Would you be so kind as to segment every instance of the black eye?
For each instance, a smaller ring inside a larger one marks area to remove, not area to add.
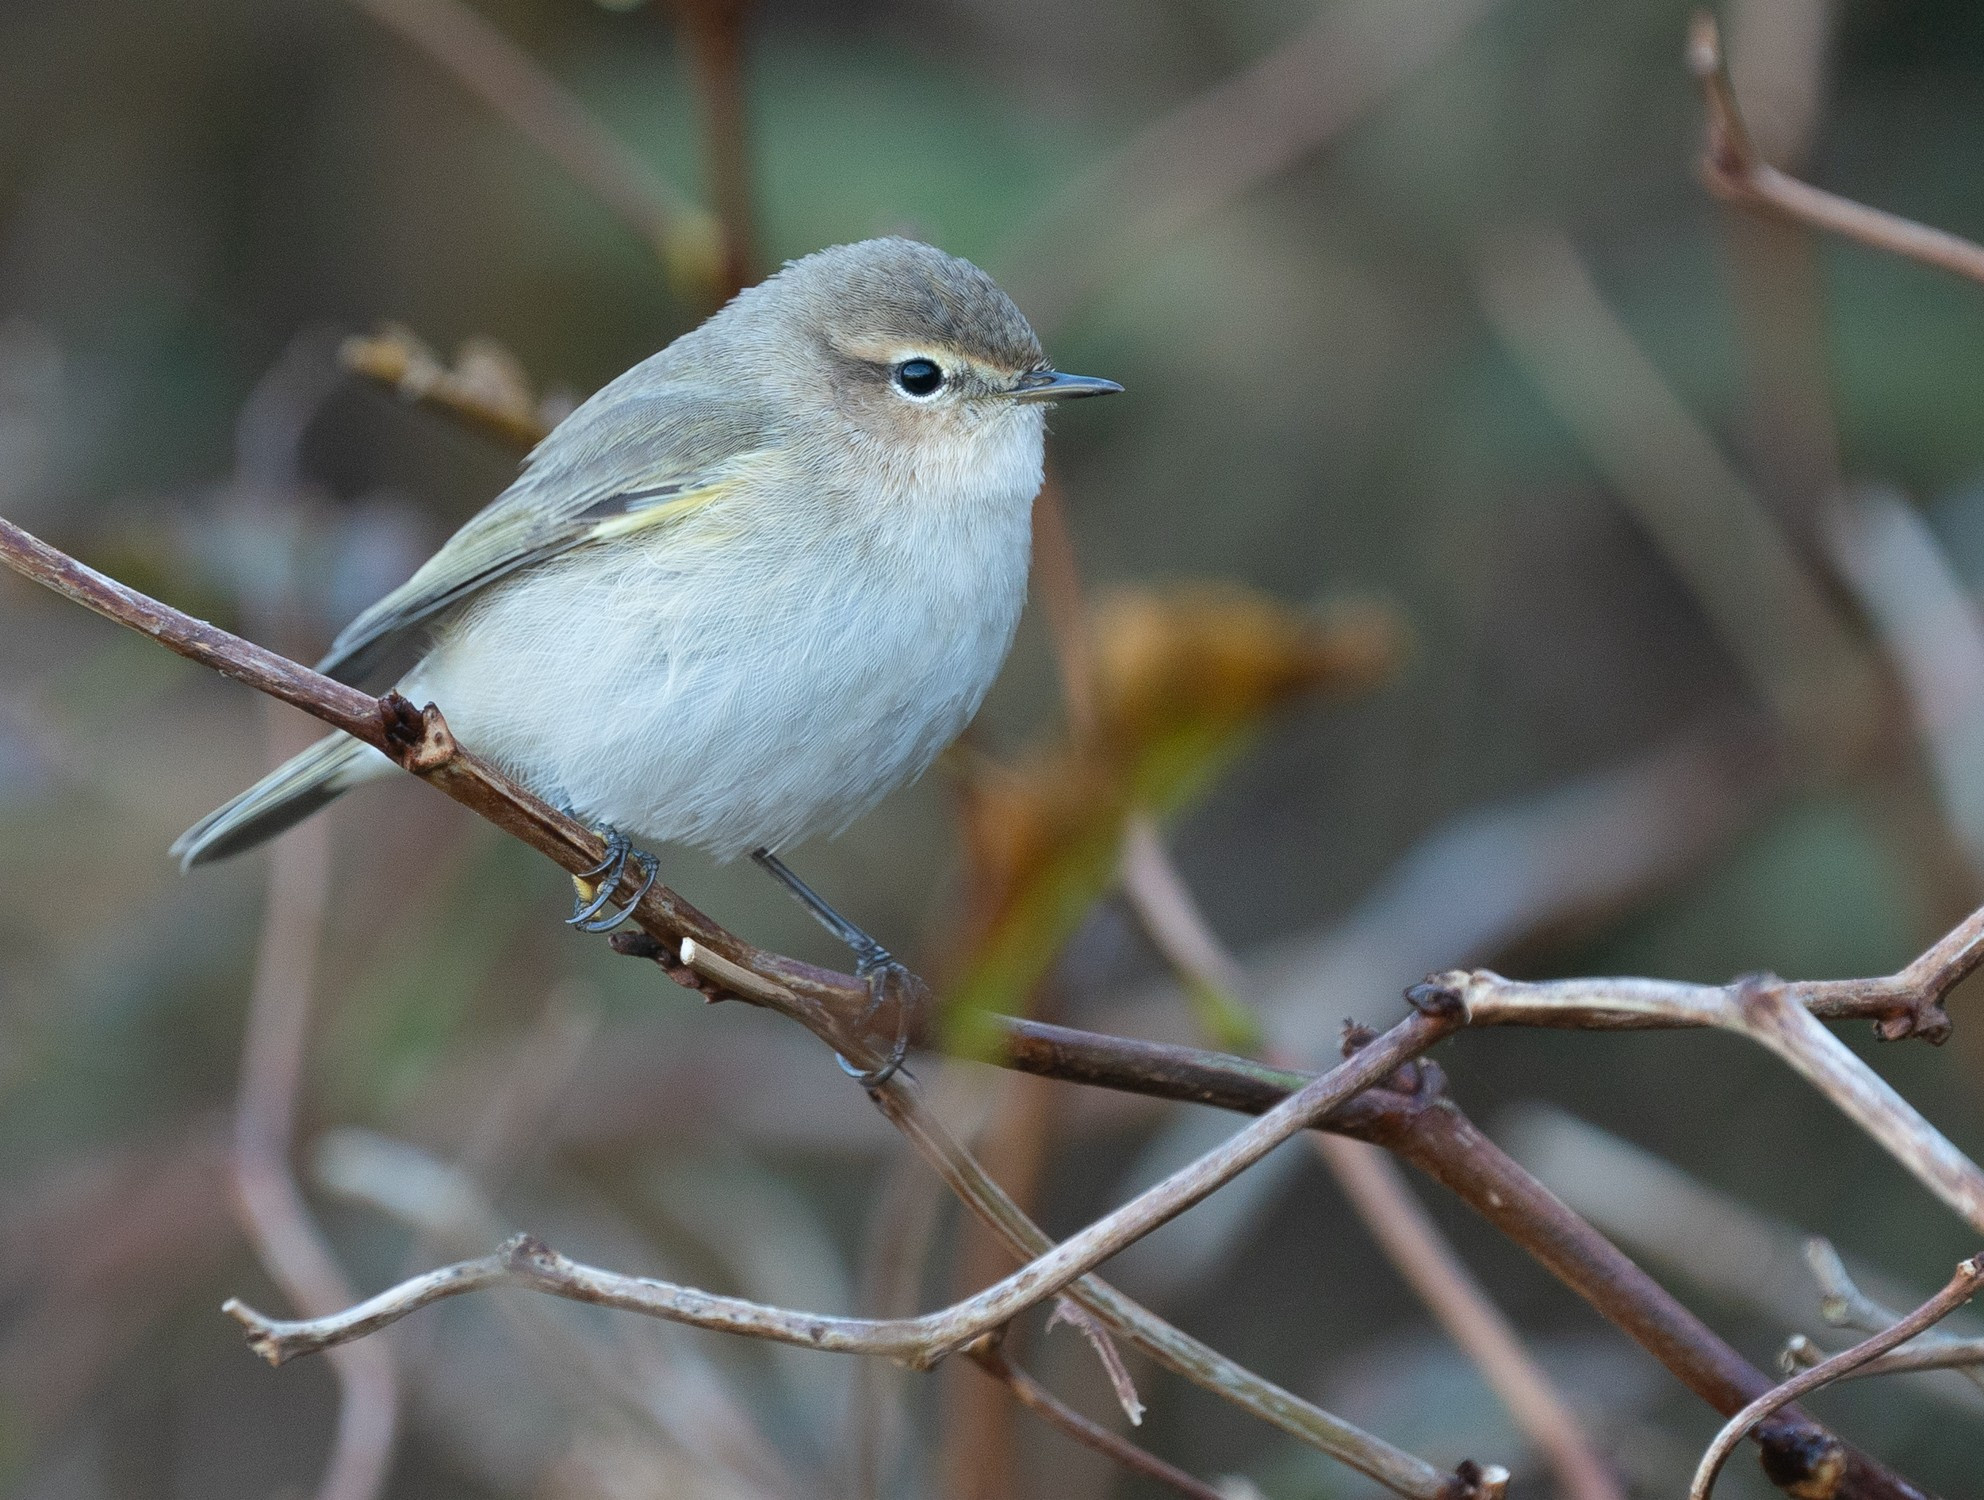
[[[914,358],[902,362],[894,368],[895,383],[906,394],[917,397],[927,397],[940,389],[944,382],[944,374],[939,365],[929,359]]]

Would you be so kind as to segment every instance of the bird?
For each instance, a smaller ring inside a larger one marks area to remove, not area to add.
[[[843,830],[890,791],[922,773],[973,717],[1008,654],[1027,591],[1033,502],[1042,484],[1046,409],[1053,402],[1120,392],[1117,382],[1056,371],[1022,312],[984,270],[925,243],[892,236],[824,249],[792,261],[581,403],[527,456],[515,481],[462,527],[404,584],[362,612],[336,636],[317,670],[345,683],[439,705],[457,741],[605,837],[609,854],[570,920],[587,931],[606,931],[637,904],[608,905],[630,858],[651,886],[655,844],[686,844],[725,862],[748,852],[854,951],[862,975],[900,969],[886,948],[835,911],[778,858],[781,850]],[[399,771],[380,751],[340,732],[324,738],[189,828],[170,850],[186,870],[259,845],[356,787]]]

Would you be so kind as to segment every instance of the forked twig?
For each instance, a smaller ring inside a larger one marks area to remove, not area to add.
[[[1401,1150],[1570,1282],[1719,1409],[1729,1411],[1768,1383],[1646,1276],[1505,1158],[1434,1095],[1422,1100],[1410,1090],[1363,1092],[1348,1109],[1378,1141]],[[355,734],[574,873],[598,862],[603,847],[597,839],[454,747],[438,714],[422,717],[401,700],[371,698],[124,588],[0,520],[0,563],[180,652]],[[1295,1397],[1171,1327],[1091,1276],[1069,1291],[1114,1331],[1166,1366],[1408,1496],[1445,1500],[1491,1486],[1496,1470],[1449,1476]],[[1307,1081],[1242,1059],[1006,1020],[994,1061],[1028,1071],[1255,1113]],[[680,962],[678,947],[685,936],[763,979],[781,998],[771,1004],[859,1065],[875,1066],[883,1049],[862,1027],[870,997],[863,983],[757,949],[712,922],[670,890],[656,886],[635,913],[644,930],[614,946],[659,961],[674,978],[718,999],[728,993]],[[1050,1243],[915,1100],[913,1079],[900,1073],[876,1092],[876,1100],[962,1197],[1023,1255],[1038,1255]],[[1847,1454],[1849,1478],[1839,1496],[1905,1496],[1916,1492],[1884,1469],[1854,1454],[1809,1419],[1780,1413],[1764,1423],[1758,1438],[1794,1462]],[[1981,915],[1960,926],[1903,973],[1953,979],[1975,964]],[[1829,1014],[1891,1015],[1897,1002],[1888,981],[1868,981],[1828,992]],[[1459,1021],[1455,1015],[1399,1047],[1379,1077]],[[1707,1024],[1700,1015],[1673,1015],[1639,1024]],[[1414,1024],[1409,1022],[1376,1047],[1394,1046]]]
[[[1104,1261],[1201,1199],[1321,1117],[1425,1049],[1453,1028],[1450,1022],[1416,1013],[1246,1126],[1219,1146],[984,1291],[940,1311],[909,1319],[863,1319],[794,1312],[646,1278],[620,1275],[574,1262],[529,1236],[518,1236],[492,1255],[428,1273],[332,1316],[292,1322],[270,1319],[234,1300],[227,1310],[250,1330],[250,1344],[274,1364],[362,1337],[440,1299],[491,1285],[509,1284],[703,1327],[823,1350],[888,1356],[917,1368],[929,1368],[965,1344],[998,1330],[1028,1308],[1061,1292]]]
[[[1984,1233],[1984,1173],[1816,1018],[1829,1004],[1894,1022],[1883,1034],[1906,1035],[1949,1025],[1941,1007],[1943,995],[1978,963],[1977,934],[1984,912],[1980,910],[1899,974],[1878,980],[1794,982],[1756,974],[1719,987],[1635,978],[1517,982],[1485,970],[1435,975],[1409,992],[1418,1004],[1457,1006],[1471,1025],[1620,1026],[1676,1024],[1712,1026],[1746,1036],[1785,1060],[1974,1228]]]
[[[1984,246],[1810,185],[1762,161],[1742,120],[1722,56],[1718,29],[1714,18],[1704,11],[1693,18],[1688,45],[1688,63],[1702,89],[1707,116],[1705,148],[1701,166],[1704,182],[1714,194],[1738,206],[1791,220],[1984,283]]]
[[[1332,1134],[1315,1134],[1313,1142],[1386,1255],[1443,1328],[1476,1367],[1523,1435],[1540,1449],[1570,1500],[1624,1500],[1624,1491],[1594,1451],[1577,1416],[1523,1344],[1517,1332],[1458,1256],[1411,1192],[1390,1155],[1373,1146]]]
[[[1014,1399],[1073,1440],[1107,1456],[1127,1470],[1153,1480],[1196,1500],[1224,1500],[1221,1492],[1074,1411],[1031,1376],[1011,1364],[998,1340],[988,1338],[970,1346],[964,1351],[982,1370],[1006,1387]]]
[[[1756,1398],[1729,1420],[1704,1453],[1690,1487],[1689,1500],[1707,1500],[1723,1464],[1753,1426],[1808,1393],[1833,1382],[1928,1329],[1970,1300],[1984,1281],[1984,1254],[1960,1263],[1948,1284],[1920,1307],[1890,1327],[1829,1358]]]
[[[722,232],[716,220],[595,119],[582,103],[526,53],[462,0],[352,0],[353,4],[418,48],[594,195],[653,249],[678,284],[713,293],[722,265]]]

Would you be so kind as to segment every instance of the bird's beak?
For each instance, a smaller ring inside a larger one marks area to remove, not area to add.
[[[1026,373],[1007,393],[1014,401],[1045,402],[1119,393],[1124,389],[1120,384],[1107,379],[1062,373],[1052,369],[1039,369]]]

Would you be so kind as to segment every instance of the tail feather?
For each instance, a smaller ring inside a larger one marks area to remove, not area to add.
[[[325,806],[349,788],[384,773],[391,763],[371,747],[340,732],[322,739],[195,824],[174,842],[170,851],[184,870],[232,856],[267,841]]]

